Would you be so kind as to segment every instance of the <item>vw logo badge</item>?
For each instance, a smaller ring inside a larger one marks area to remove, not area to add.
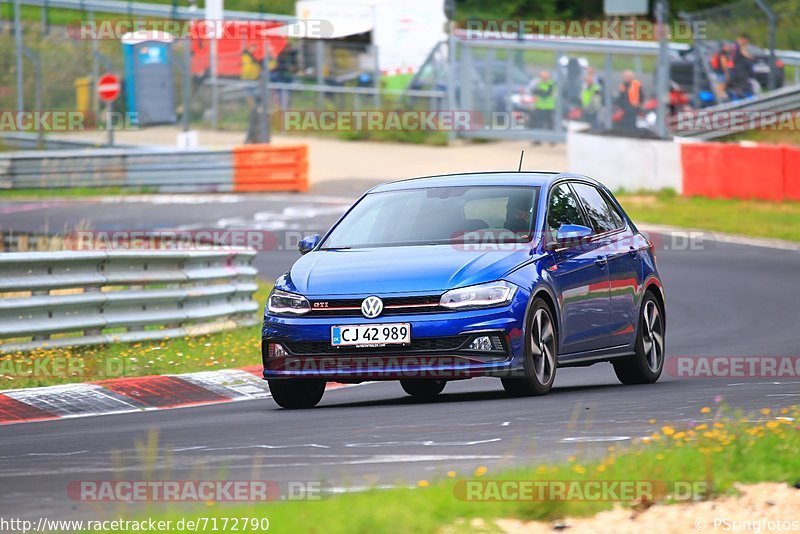
[[[367,318],[376,318],[382,313],[383,309],[383,302],[379,297],[375,296],[370,296],[365,299],[362,303],[361,308],[362,314]]]

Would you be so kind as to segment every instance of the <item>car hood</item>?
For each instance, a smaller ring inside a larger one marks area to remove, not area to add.
[[[459,250],[450,245],[432,245],[427,246],[370,248],[343,250],[324,250],[311,252],[298,260],[287,275],[278,280],[277,287],[305,295],[313,296],[435,292],[497,280],[527,260],[531,259],[531,248],[515,246],[515,250]]]

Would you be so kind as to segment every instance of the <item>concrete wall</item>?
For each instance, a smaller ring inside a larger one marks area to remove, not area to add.
[[[568,170],[598,179],[613,191],[620,188],[624,188],[629,191],[646,190],[658,190],[670,187],[680,193],[683,184],[680,144],[672,141],[638,139],[598,135],[576,132],[568,132],[567,147]]]

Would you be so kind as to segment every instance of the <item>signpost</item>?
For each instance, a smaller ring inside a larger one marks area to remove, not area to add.
[[[121,84],[119,79],[114,73],[106,73],[99,78],[97,86],[97,90],[98,96],[101,101],[106,103],[106,124],[108,135],[107,146],[113,146],[114,142],[113,127],[113,119],[112,115],[113,109],[113,102],[119,97],[121,90]]]

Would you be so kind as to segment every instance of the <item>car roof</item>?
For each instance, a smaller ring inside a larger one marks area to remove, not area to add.
[[[428,176],[404,179],[385,183],[372,188],[369,192],[381,192],[438,187],[471,186],[537,186],[546,188],[553,182],[562,178],[583,179],[597,184],[596,181],[584,176],[570,173],[547,171],[495,171],[491,172],[464,173]]]

